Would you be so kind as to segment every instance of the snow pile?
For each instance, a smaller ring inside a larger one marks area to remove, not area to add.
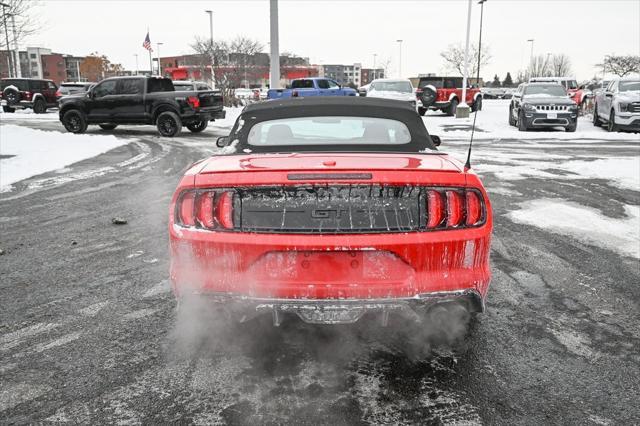
[[[117,139],[114,135],[77,135],[69,133],[50,132],[12,125],[1,125],[0,130],[0,193],[10,190],[11,184],[32,176],[59,169],[82,160],[93,157],[117,147],[132,142]]]
[[[32,109],[18,109],[13,113],[5,113],[0,107],[0,123],[5,124],[8,122],[17,121],[59,121],[59,117],[58,110],[53,110],[49,109],[46,113],[42,114],[35,114]]]
[[[624,209],[627,217],[620,219],[604,216],[598,210],[567,201],[548,199],[541,199],[519,203],[520,210],[509,212],[505,216],[515,222],[538,227],[555,233],[567,235],[585,243],[590,244],[628,256],[640,258],[640,206],[625,205]]]
[[[508,125],[509,106],[510,100],[485,100],[483,104],[483,109],[477,115],[475,139],[480,140],[517,139],[515,140],[551,139],[574,140],[578,139],[617,140],[627,140],[640,141],[640,136],[632,133],[610,133],[602,128],[596,127],[591,123],[591,116],[579,117],[577,132],[566,132],[562,129],[555,130],[533,130],[521,133],[516,127]],[[474,113],[470,114],[469,118],[461,119],[447,116],[439,111],[428,111],[423,119],[429,133],[440,136],[444,139],[469,139]]]

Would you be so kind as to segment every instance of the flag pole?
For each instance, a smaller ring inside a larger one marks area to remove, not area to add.
[[[151,50],[148,50],[149,57],[150,69],[150,75],[153,75],[152,57],[152,53]]]

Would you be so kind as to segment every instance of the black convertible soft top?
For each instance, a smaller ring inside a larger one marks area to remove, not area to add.
[[[243,111],[236,122],[230,134],[230,141],[237,141],[237,150],[249,149],[253,152],[396,152],[413,153],[436,149],[424,125],[422,119],[408,102],[386,99],[348,96],[342,97],[330,97],[291,98],[291,99],[267,101],[248,105]],[[347,116],[381,118],[396,120],[405,124],[409,130],[411,138],[410,142],[406,144],[353,144],[347,144],[279,146],[264,146],[248,145],[247,138],[250,130],[255,124],[265,121],[282,119],[315,116]]]

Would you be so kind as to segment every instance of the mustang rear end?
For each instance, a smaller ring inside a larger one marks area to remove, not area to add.
[[[490,280],[489,253],[492,222],[488,198],[477,176],[435,149],[417,113],[401,102],[355,98],[324,100],[293,100],[246,108],[228,139],[240,154],[216,156],[195,165],[185,174],[173,197],[170,213],[171,275],[173,290],[178,298],[197,294],[218,303],[241,321],[262,313],[271,313],[277,326],[287,312],[295,314],[306,322],[332,324],[357,322],[367,311],[377,314],[385,325],[391,313],[418,320],[434,306],[452,303],[470,312],[482,312]],[[301,117],[300,106],[307,107]]]

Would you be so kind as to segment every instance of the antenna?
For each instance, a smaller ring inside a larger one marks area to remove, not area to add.
[[[477,3],[481,5],[481,12],[479,32],[478,58],[477,74],[476,79],[476,83],[479,86],[481,58],[482,34],[483,13],[483,9],[484,3],[488,0],[481,0]],[[476,120],[477,118],[478,108],[476,107],[473,120],[472,129],[466,162],[464,168],[465,172],[471,169],[471,165],[470,160],[471,156],[473,139],[475,131]]]

